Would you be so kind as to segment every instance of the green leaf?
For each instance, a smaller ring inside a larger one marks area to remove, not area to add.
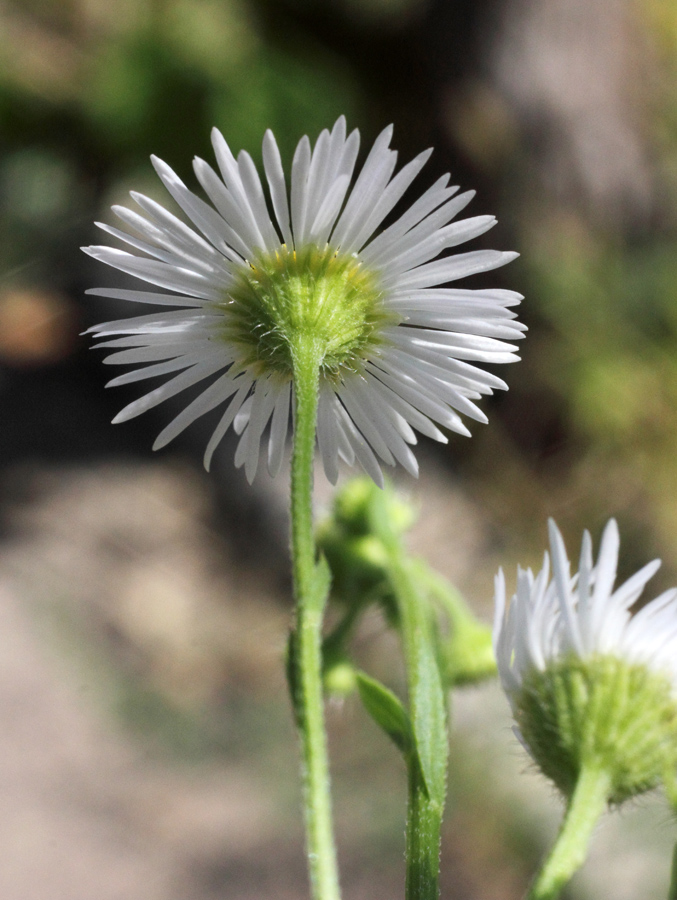
[[[446,774],[448,750],[446,700],[437,655],[430,628],[420,626],[413,629],[412,641],[413,647],[409,662],[412,670],[410,674],[410,698],[412,726],[420,763],[428,794],[431,799],[443,806],[446,792]]]
[[[407,712],[398,697],[383,684],[362,672],[356,672],[357,684],[362,702],[366,710],[379,727],[387,734],[408,760],[415,748],[415,744],[410,720]]]

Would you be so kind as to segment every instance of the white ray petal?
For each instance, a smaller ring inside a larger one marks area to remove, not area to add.
[[[433,423],[429,418],[415,408],[402,397],[380,381],[376,374],[378,370],[371,370],[365,374],[369,380],[370,388],[395,410],[418,431],[436,441],[447,444],[448,439]]]
[[[182,246],[192,248],[194,253],[202,253],[212,259],[219,259],[225,252],[228,259],[235,258],[235,254],[227,252],[221,241],[221,246],[217,250],[211,243],[150,197],[135,191],[130,191],[130,196],[156,226],[166,234],[167,238]],[[113,211],[117,211],[117,207],[113,207]]]
[[[457,196],[458,186],[446,187],[449,175],[440,179],[394,223],[371,242],[361,251],[361,255],[368,264],[382,268],[404,251],[445,224],[466,207],[475,195],[475,191],[469,191]]]
[[[228,233],[225,227],[225,221],[215,210],[190,191],[167,164],[151,155],[151,161],[162,182],[175,200],[191,220],[210,242],[224,253],[228,253]]]
[[[383,474],[377,459],[368,443],[356,426],[348,413],[338,404],[340,423],[349,442],[352,452],[364,470],[379,487],[383,488],[384,484]]]
[[[169,374],[175,371],[187,368],[201,362],[215,361],[219,359],[223,362],[223,358],[219,351],[215,351],[207,360],[202,353],[187,354],[177,359],[169,360],[126,373],[112,379],[106,384],[106,388],[133,383],[150,378]]]
[[[383,280],[384,287],[392,287],[397,289],[410,288],[421,288],[443,284],[503,266],[516,258],[519,254],[512,252],[485,250],[479,250],[458,254],[425,264],[403,274],[390,276],[385,274]]]
[[[374,423],[363,409],[358,396],[353,379],[349,378],[339,388],[338,395],[345,408],[362,435],[381,458],[389,465],[394,465],[394,459],[383,437]]]
[[[211,254],[199,247],[192,247],[166,238],[166,234],[140,216],[122,207],[113,207],[112,211],[127,224],[146,236],[151,242],[141,240],[121,230],[103,223],[95,222],[96,226],[106,233],[144,253],[169,264],[181,267],[188,265],[205,271],[209,274],[215,273],[225,273],[228,277],[229,271],[222,255],[217,253],[213,248]]]
[[[355,188],[351,194],[331,236],[332,243],[339,247],[346,255],[358,250],[359,229],[366,215],[372,210],[385,189],[396,165],[397,155],[395,151],[389,151],[381,157],[367,170],[368,160]],[[364,174],[364,185],[358,187]]]
[[[392,366],[385,360],[380,360],[378,369],[368,366],[368,370],[375,372],[380,380],[420,412],[441,425],[460,434],[470,437],[470,432],[456,413],[448,407],[439,402],[437,398],[413,379],[401,373],[397,366]]]
[[[135,276],[147,282],[169,290],[184,292],[205,300],[217,301],[222,297],[223,285],[213,277],[184,268],[180,268],[150,259],[137,257],[127,252],[108,247],[91,246],[83,249],[85,253],[110,266]]]
[[[238,157],[238,167],[246,200],[265,242],[264,247],[268,252],[274,252],[279,246],[279,237],[276,232],[269,214],[261,181],[254,163],[250,155],[245,151],[241,151]]]
[[[566,634],[569,645],[580,657],[583,653],[583,649],[579,626],[576,617],[571,595],[569,567],[569,563],[561,533],[551,518],[548,523],[554,576],[557,589],[557,595],[562,616],[567,625]]]
[[[338,479],[338,460],[339,444],[337,432],[337,412],[335,408],[336,398],[330,387],[324,381],[320,387],[320,393],[318,407],[318,418],[317,435],[320,454],[327,479],[334,485]]]
[[[536,579],[527,571],[519,570],[517,590],[510,603],[506,604],[503,575],[496,581],[496,616],[494,641],[501,680],[513,704],[526,674],[531,668],[544,669],[551,663],[561,664],[571,653],[582,658],[610,656],[633,665],[641,664],[670,678],[677,697],[677,588],[666,591],[634,615],[629,612],[660,563],[656,560],[646,565],[611,594],[616,575],[619,546],[618,529],[614,520],[609,521],[603,535],[597,565],[593,568],[591,538],[586,531],[583,536],[578,573],[571,577],[564,543],[555,523],[550,519],[549,526],[554,578],[551,582],[546,552],[543,568]]]
[[[225,185],[242,214],[247,218],[254,236],[253,241],[254,249],[268,249],[267,235],[275,235],[263,200],[263,209],[258,201],[255,183],[251,176],[251,172],[246,162],[248,155],[245,151],[241,152],[242,165],[236,160],[223,136],[215,127],[212,131],[212,144]],[[248,172],[249,182],[249,190],[243,185],[242,170]],[[262,193],[259,180],[258,189]],[[254,180],[258,180],[257,174]]]
[[[276,387],[275,405],[272,417],[268,450],[268,470],[271,477],[276,477],[280,469],[282,463],[288,429],[290,413],[291,382],[286,382]]]
[[[305,226],[305,211],[307,207],[307,183],[312,154],[309,138],[305,135],[299,143],[295,152],[292,163],[291,184],[291,216],[292,230],[294,237],[294,245],[298,249],[300,245]]]
[[[331,237],[332,244],[338,246],[351,243],[351,230],[356,226],[358,211],[368,208],[365,204],[374,196],[378,185],[385,187],[396,164],[396,154],[388,149],[392,137],[393,129],[392,125],[386,128],[380,133],[370,151],[353,189],[351,195]]]
[[[115,424],[126,421],[137,416],[189,387],[210,376],[223,367],[221,358],[204,363],[196,364],[187,371],[166,382],[161,386],[129,404],[111,420]]]
[[[497,220],[494,216],[479,216],[453,223],[437,230],[428,237],[413,245],[407,250],[399,254],[395,259],[385,262],[389,276],[403,273],[435,258],[444,250],[454,247],[471,240],[486,232],[495,225]]]
[[[93,288],[85,291],[86,294],[96,296],[113,299],[118,299],[133,302],[164,306],[204,307],[204,299],[183,295],[175,295],[125,289],[109,288]]]
[[[356,249],[360,249],[395,206],[430,157],[433,149],[429,149],[421,153],[401,169],[399,173],[393,178],[384,190],[355,237],[353,242]]]
[[[203,392],[177,415],[159,434],[153,445],[154,450],[164,447],[190,425],[200,417],[214,409],[226,400],[239,389],[241,382],[234,378],[227,372],[214,382]]]
[[[254,252],[254,248],[261,239],[251,215],[242,211],[224,184],[210,165],[197,156],[193,161],[193,168],[196,176],[202,187],[220,214],[223,219],[222,231],[229,245],[236,250],[241,258],[251,258]]]
[[[250,373],[245,373],[238,384],[238,388],[229,405],[223,415],[209,441],[204,456],[204,467],[209,471],[213,454],[233,421],[253,384],[254,380]]]
[[[263,163],[270,190],[271,198],[276,218],[285,243],[291,248],[293,244],[286,184],[280,153],[272,131],[267,130],[264,136],[263,145]]]

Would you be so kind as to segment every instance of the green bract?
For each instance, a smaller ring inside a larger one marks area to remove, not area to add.
[[[513,709],[521,735],[536,763],[567,797],[571,797],[582,769],[606,772],[610,779],[609,802],[618,803],[654,787],[677,767],[677,706],[670,679],[641,664],[633,664],[615,657],[601,655],[583,659],[572,654],[550,663],[544,671],[533,669],[525,676],[521,690],[513,696]]]
[[[216,306],[225,313],[222,331],[225,340],[240,351],[241,357],[236,364],[249,369],[259,376],[272,370],[290,378],[292,374],[292,354],[299,337],[316,339],[323,352],[322,371],[323,377],[339,381],[342,371],[360,371],[362,359],[372,355],[381,341],[380,330],[386,324],[397,324],[398,316],[385,310],[377,277],[355,257],[311,244],[297,251],[283,245],[275,253],[259,253],[252,261],[237,268],[235,285],[228,288],[225,300]]]

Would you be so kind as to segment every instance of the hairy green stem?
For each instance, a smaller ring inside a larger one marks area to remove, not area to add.
[[[584,767],[579,774],[575,789],[569,801],[562,826],[552,851],[544,863],[528,895],[527,900],[555,900],[569,880],[585,861],[588,845],[595,826],[607,804],[609,788],[609,775],[595,767]]]
[[[322,623],[327,591],[319,588],[312,514],[313,475],[321,350],[313,339],[298,338],[293,348],[295,403],[295,422],[291,477],[291,536],[294,591],[296,605],[292,684],[293,700],[301,743],[303,792],[308,863],[312,897],[316,900],[340,900],[332,821],[329,776],[322,690]]]
[[[373,510],[374,529],[383,542],[388,554],[388,576],[397,604],[407,676],[409,710],[416,746],[408,761],[408,808],[407,815],[405,900],[437,900],[439,894],[440,840],[446,788],[446,772],[448,756],[448,726],[445,693],[431,628],[429,603],[419,590],[415,563],[408,559],[401,537],[392,526],[384,495]]]
[[[439,895],[440,837],[443,810],[441,804],[431,799],[427,792],[420,768],[417,764],[411,763],[408,769],[408,798],[406,844],[406,868],[405,897],[409,900],[437,900]]]

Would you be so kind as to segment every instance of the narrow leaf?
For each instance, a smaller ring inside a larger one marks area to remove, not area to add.
[[[446,709],[446,699],[434,644],[429,628],[418,627],[413,636],[414,650],[410,664],[413,670],[410,674],[410,687],[413,731],[423,774],[430,798],[443,805],[446,791],[446,772],[448,752]]]
[[[362,702],[366,710],[375,722],[390,738],[400,750],[407,761],[415,747],[410,719],[407,712],[398,697],[384,685],[362,672],[357,672],[357,684]]]

